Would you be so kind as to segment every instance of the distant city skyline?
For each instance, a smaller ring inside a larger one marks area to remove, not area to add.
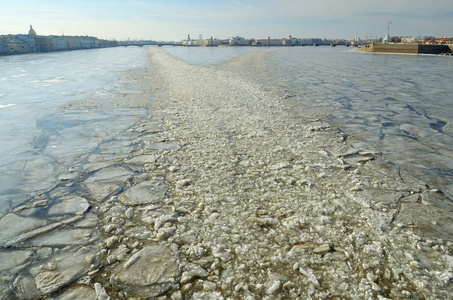
[[[183,0],[97,0],[68,0],[64,1],[48,0],[34,1],[30,0],[0,1],[0,35],[7,34],[27,33],[30,25],[41,35],[88,35],[106,39],[136,39],[176,41],[187,38],[188,33],[196,40],[200,34],[205,38],[226,38],[238,35],[247,38],[261,38],[265,37],[280,38],[290,35],[301,38],[310,37],[335,39],[374,38],[384,37],[387,32],[387,23],[391,20],[390,36],[453,36],[453,1],[449,0],[422,1],[418,0],[316,0],[281,0],[277,1],[261,0],[220,0],[216,1],[200,0],[187,1]]]

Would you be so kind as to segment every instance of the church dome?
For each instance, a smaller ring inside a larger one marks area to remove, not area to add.
[[[37,35],[35,31],[32,27],[32,25],[30,25],[30,29],[28,34],[31,35],[36,36]]]

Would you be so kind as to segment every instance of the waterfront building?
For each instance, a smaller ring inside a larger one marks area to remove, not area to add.
[[[41,36],[36,34],[36,33],[31,24],[28,34],[6,35],[0,36],[0,55],[19,54],[23,53],[59,51],[83,49],[119,46],[117,41],[100,40],[95,37],[87,36]],[[145,44],[150,44],[151,41]]]
[[[281,46],[283,45],[281,39],[273,39],[267,38],[269,39],[256,39],[252,44],[252,45],[257,46]]]
[[[9,54],[9,49],[7,39],[6,37],[1,36],[0,39],[0,55],[4,55]]]
[[[216,38],[211,38],[211,39],[206,41],[206,46],[220,46],[226,44],[226,41],[225,40],[221,40]],[[229,41],[228,42],[229,44]]]
[[[36,33],[30,24],[30,29],[28,34],[24,34],[8,35],[4,38],[6,38],[9,50],[8,52],[11,53],[18,53],[31,52],[36,51],[35,45],[35,41]]]
[[[7,42],[9,50],[9,53],[13,53],[11,54],[18,53],[24,53],[29,52],[29,47],[27,42],[17,36],[13,35],[11,35],[7,37]]]
[[[246,39],[242,37],[237,36],[235,37],[234,37],[229,40],[229,44],[233,46],[246,46],[247,44],[247,43]]]
[[[302,38],[304,39],[299,39],[299,42],[301,46],[309,46],[316,45],[320,45],[324,42],[321,39],[317,38]]]
[[[99,47],[99,43],[97,39],[98,38],[87,36],[84,36],[80,37],[80,46],[82,49],[95,48]]]
[[[294,46],[298,44],[298,40],[297,38],[293,38],[290,34],[288,38],[286,38],[282,39],[282,45],[287,46]]]
[[[36,51],[41,52],[47,52],[55,50],[53,48],[52,38],[47,36],[36,36],[35,39],[35,45]]]
[[[67,45],[66,38],[63,36],[51,36],[52,44],[52,50],[55,51],[60,51],[67,50]]]
[[[182,45],[189,46],[193,45],[192,44],[192,41],[190,37],[190,34],[188,34],[187,40],[183,40],[182,43]]]
[[[103,48],[108,47],[115,47],[119,45],[119,43],[115,40],[108,40],[98,39],[98,41],[99,47]]]
[[[282,46],[283,44],[281,39],[268,39],[270,47],[271,46]]]
[[[81,47],[81,41],[80,37],[74,36],[67,36],[66,39],[67,45],[67,49],[69,50],[80,49]]]

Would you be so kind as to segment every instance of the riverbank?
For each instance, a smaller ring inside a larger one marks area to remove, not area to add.
[[[410,44],[383,44],[381,43],[377,44],[372,44],[362,46],[358,48],[358,51],[376,53],[386,53],[409,54],[423,54],[446,55],[450,55],[453,51],[453,45],[428,45],[412,43]]]
[[[453,268],[451,225],[448,202],[439,190],[432,190],[386,161],[381,154],[328,124],[325,113],[314,108],[302,110],[300,104],[265,77],[263,61],[269,50],[250,53],[218,66],[204,67],[191,65],[170,56],[161,49],[151,48],[151,66],[136,76],[146,95],[156,93],[157,100],[150,108],[151,114],[100,143],[95,152],[88,154],[60,179],[60,185],[0,220],[4,225],[16,220],[13,234],[8,235],[0,258],[9,275],[3,276],[0,288],[22,298],[45,297],[59,299],[89,298],[108,299],[146,298],[169,299],[266,299],[351,298],[448,299],[453,292],[450,282]],[[86,108],[97,104],[83,101],[72,106]],[[44,216],[53,222],[38,222],[37,216]],[[13,256],[15,263],[6,264]],[[49,197],[57,201],[51,204]]]

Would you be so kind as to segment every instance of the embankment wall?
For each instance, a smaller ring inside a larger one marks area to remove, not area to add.
[[[453,45],[433,45],[411,44],[371,44],[358,50],[367,52],[380,53],[391,53],[412,54],[430,54],[453,53]]]

